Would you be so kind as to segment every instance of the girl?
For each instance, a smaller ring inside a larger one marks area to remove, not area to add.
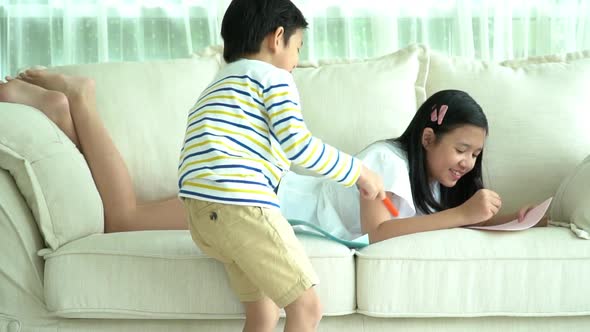
[[[455,90],[444,90],[434,94],[420,107],[404,133],[398,138],[373,143],[358,155],[365,165],[382,176],[385,190],[399,210],[399,215],[394,222],[389,222],[392,218],[382,202],[361,199],[356,188],[340,188],[322,179],[290,173],[284,177],[279,190],[279,197],[284,215],[289,219],[308,221],[340,239],[374,243],[397,236],[426,231],[471,225],[486,226],[501,224],[516,218],[521,220],[532,206],[525,206],[517,213],[500,217],[496,216],[501,206],[501,199],[497,193],[483,188],[482,173],[482,162],[485,139],[488,133],[488,122],[480,106],[466,92]]]
[[[388,222],[391,218],[381,202],[361,200],[357,188],[342,189],[320,179],[289,173],[283,180],[278,192],[285,215],[290,218],[313,222],[341,238],[350,239],[367,234],[371,243],[405,234],[472,224],[497,224],[513,219],[514,215],[491,219],[502,205],[497,194],[482,188],[481,173],[481,161],[484,140],[488,130],[487,121],[480,107],[465,92],[449,90],[436,93],[421,106],[404,134],[396,139],[374,143],[358,155],[365,163],[383,177],[386,190],[400,211],[399,220]],[[160,201],[138,202],[134,193],[131,178],[122,158],[104,127],[96,110],[95,88],[93,80],[38,70],[27,70],[16,79],[7,76],[7,82],[0,82],[0,102],[20,103],[39,109],[69,137],[85,156],[103,202],[105,213],[105,232],[169,229],[188,229],[186,212],[179,199],[174,197]],[[523,207],[517,215],[520,219],[530,207]],[[337,221],[326,225],[325,220]]]

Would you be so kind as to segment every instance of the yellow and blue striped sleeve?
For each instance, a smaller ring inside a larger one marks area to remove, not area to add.
[[[360,176],[361,166],[361,161],[325,143],[313,136],[306,126],[301,111],[299,97],[294,81],[291,75],[285,72],[286,76],[282,74],[280,80],[275,80],[276,84],[271,84],[263,90],[263,99],[269,118],[269,127],[273,136],[279,143],[286,157],[294,163],[322,176],[329,178],[348,187],[354,185]]]

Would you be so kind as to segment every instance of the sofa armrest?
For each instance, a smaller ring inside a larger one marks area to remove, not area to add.
[[[0,168],[7,170],[12,176],[32,212],[41,233],[48,246],[54,250],[65,243],[91,234],[103,232],[104,226],[103,206],[89,169],[83,156],[61,130],[41,112],[31,107],[16,104],[0,103]]]
[[[37,254],[44,246],[43,240],[30,210],[11,175],[6,170],[0,169],[0,250],[2,254],[0,258],[0,331],[20,331],[20,321],[27,318],[36,320],[48,314],[45,307],[43,283],[44,269],[44,259]]]

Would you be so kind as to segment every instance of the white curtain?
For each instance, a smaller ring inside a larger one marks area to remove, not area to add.
[[[351,0],[294,0],[311,24],[306,33],[302,55],[302,60],[315,60],[327,58],[364,58],[382,55],[414,43],[424,43],[432,49],[448,54],[495,60],[568,52],[590,48],[590,0]],[[0,75],[13,74],[19,69],[38,64],[47,66],[112,61],[138,61],[186,57],[210,45],[220,45],[222,41],[219,35],[221,19],[230,0],[0,0]]]

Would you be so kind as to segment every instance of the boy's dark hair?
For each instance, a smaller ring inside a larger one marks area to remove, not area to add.
[[[480,105],[470,96],[466,92],[458,90],[443,90],[434,94],[420,107],[404,133],[399,138],[388,140],[400,145],[407,152],[410,180],[414,204],[424,213],[431,213],[458,206],[465,202],[479,189],[483,188],[482,169],[483,149],[479,155],[472,170],[461,177],[455,186],[451,187],[440,186],[441,195],[440,203],[436,201],[431,189],[427,172],[425,150],[422,144],[422,133],[425,128],[430,127],[434,131],[437,140],[452,130],[464,125],[473,125],[484,129],[488,134],[488,124],[487,119]],[[441,124],[430,120],[433,107],[447,105],[448,109]]]
[[[300,10],[289,0],[233,0],[227,9],[222,20],[221,35],[224,41],[224,49],[223,56],[226,62],[230,63],[237,60],[245,55],[252,54],[259,52],[263,39],[270,33],[282,26],[284,29],[284,41],[287,46],[290,38],[297,29],[302,29],[307,28],[308,24]]]

